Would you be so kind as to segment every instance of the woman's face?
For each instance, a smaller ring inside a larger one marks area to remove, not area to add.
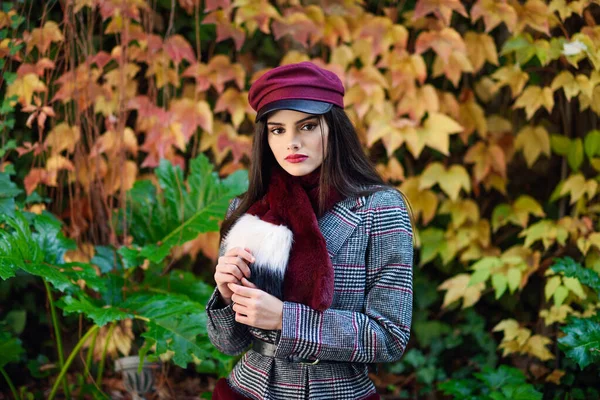
[[[320,116],[289,110],[278,110],[267,117],[267,127],[268,143],[276,160],[285,171],[294,176],[301,176],[309,174],[322,164],[324,157],[324,152],[327,147],[328,127],[324,120],[319,125]]]

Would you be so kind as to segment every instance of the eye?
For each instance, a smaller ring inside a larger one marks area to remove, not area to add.
[[[279,135],[283,133],[285,131],[281,128],[275,128],[270,131],[273,135]]]
[[[307,123],[301,127],[301,130],[310,131],[312,131],[318,126],[314,123]]]

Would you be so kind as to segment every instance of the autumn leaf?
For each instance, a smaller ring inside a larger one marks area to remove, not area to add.
[[[478,19],[483,18],[486,29],[484,31],[489,32],[501,23],[504,22],[511,33],[515,30],[517,23],[517,11],[505,0],[477,0],[470,10],[471,16],[471,20],[474,24]]]
[[[439,214],[451,214],[452,222],[453,227],[458,228],[468,221],[475,223],[479,221],[480,217],[480,213],[478,205],[471,199],[461,199],[454,201],[447,199],[442,204],[439,209]]]
[[[491,172],[495,172],[505,178],[506,176],[506,160],[503,150],[496,144],[486,145],[482,140],[469,148],[464,158],[465,163],[474,164],[473,169],[473,177],[475,184],[482,182]]]
[[[458,164],[453,165],[447,169],[440,162],[435,162],[429,164],[425,169],[420,177],[419,190],[427,189],[437,184],[453,201],[457,200],[461,189],[464,189],[468,194],[471,190],[471,187],[469,175],[463,166]]]
[[[443,61],[441,57],[436,57],[434,61],[432,73],[433,77],[444,75],[452,82],[455,87],[458,87],[461,77],[463,73],[470,73],[474,72],[466,53],[455,51],[453,51],[450,55],[448,62]]]
[[[575,96],[579,94],[580,90],[580,85],[575,78],[570,72],[565,70],[556,75],[553,80],[551,84],[551,88],[554,92],[560,88],[563,88],[566,97],[569,101]]]
[[[21,77],[18,77],[13,83],[8,86],[6,94],[6,98],[11,98],[12,96],[16,96],[19,103],[24,107],[32,104],[33,94],[37,92],[44,92],[47,90],[46,86],[35,73],[29,73]],[[17,101],[10,101],[11,106],[15,105]]]
[[[436,213],[439,201],[435,193],[428,189],[420,190],[419,177],[410,177],[404,181],[400,187],[401,192],[407,196],[409,200],[415,220],[421,217],[423,225],[427,225],[432,220]]]
[[[236,1],[234,6],[237,6],[234,21],[236,25],[240,26],[244,25],[250,36],[254,34],[257,28],[266,35],[271,34],[270,25],[272,20],[280,16],[280,15],[276,8],[268,2],[264,0],[259,1]]]
[[[109,153],[113,155],[119,152],[123,148],[136,157],[138,150],[138,145],[137,138],[133,130],[129,127],[125,127],[121,138],[115,130],[109,130],[99,137],[94,144],[90,152],[90,157],[94,157],[103,153]]]
[[[250,106],[248,100],[248,92],[241,92],[234,88],[228,88],[218,99],[213,112],[220,112],[227,111],[231,116],[234,127],[237,129],[243,121],[246,115],[255,116],[255,113]]]
[[[528,86],[515,102],[513,108],[525,108],[527,119],[531,119],[537,110],[541,107],[545,107],[549,114],[551,113],[554,106],[553,90],[549,87]]]
[[[507,85],[511,88],[513,98],[519,95],[522,91],[525,85],[529,79],[529,75],[520,68],[518,64],[514,64],[508,66],[502,67],[496,71],[492,74],[492,78],[497,82],[495,89],[496,90],[501,87]]]
[[[30,35],[25,35],[25,42],[27,43],[26,52],[29,53],[33,47],[37,48],[41,54],[45,54],[53,42],[60,42],[64,41],[64,36],[55,21],[47,21],[42,28],[34,28]]]
[[[216,26],[217,35],[216,42],[220,42],[228,39],[232,39],[235,45],[236,50],[240,51],[244,43],[246,35],[242,28],[231,22],[231,8],[229,8],[216,10],[211,12],[204,18],[203,23],[210,24],[215,24]]]
[[[425,114],[439,112],[439,100],[438,95],[435,89],[432,85],[427,84],[421,87],[416,87],[412,90],[407,91],[403,91],[403,95],[397,105],[396,111],[396,115],[401,116],[407,113],[412,121],[420,121]]]
[[[566,228],[559,223],[548,219],[544,219],[530,226],[519,233],[519,237],[525,237],[524,247],[529,247],[534,243],[541,239],[545,250],[557,241],[560,245],[564,245],[568,236],[568,232]]]
[[[46,147],[51,147],[51,152],[56,155],[65,150],[69,153],[73,153],[75,149],[75,145],[80,141],[80,130],[78,126],[69,126],[65,121],[55,126],[48,134],[43,145]]]
[[[289,35],[297,42],[306,48],[310,44],[314,44],[322,35],[322,31],[306,13],[297,11],[296,13],[287,8],[285,15],[273,20],[271,27],[272,28],[275,40],[278,40],[284,36]]]
[[[251,137],[238,134],[235,128],[231,125],[215,121],[212,135],[204,133],[202,136],[200,150],[205,151],[211,149],[217,164],[221,164],[231,151],[235,162],[239,162],[244,155],[249,155],[251,148]]]
[[[418,54],[413,54],[403,49],[402,49],[384,53],[377,66],[381,68],[387,68],[390,74],[392,87],[400,87],[402,83],[416,81],[423,85],[427,76],[427,69],[422,56]],[[348,63],[354,59],[350,58]]]
[[[513,204],[500,204],[494,208],[492,215],[492,227],[495,232],[501,227],[511,222],[524,228],[528,225],[530,215],[538,217],[544,217],[545,214],[540,204],[533,198],[527,195],[522,195],[517,198]]]
[[[587,194],[587,200],[590,201],[596,195],[598,187],[598,183],[596,180],[592,179],[586,181],[585,177],[580,173],[569,176],[564,182],[563,181],[560,192],[560,196],[570,194],[571,199],[569,204],[573,204],[581,198],[582,198],[584,194]]]
[[[468,16],[466,10],[460,0],[418,0],[415,7],[413,19],[417,19],[425,16],[430,13],[432,13],[442,20],[446,25],[450,25],[452,13],[454,11],[467,18]]]
[[[420,54],[431,48],[441,59],[447,65],[450,61],[450,55],[454,52],[466,53],[466,45],[459,33],[455,30],[451,28],[444,28],[439,31],[434,31],[422,32],[417,38],[415,45],[415,53]]]
[[[483,108],[476,102],[472,92],[467,91],[465,95],[461,96],[462,100],[459,106],[459,116],[458,123],[463,126],[463,130],[459,133],[463,143],[467,143],[470,136],[473,132],[477,131],[480,137],[486,138],[487,134],[487,122]]]
[[[190,63],[192,63],[196,60],[194,52],[191,46],[187,40],[183,36],[179,35],[171,35],[164,43],[164,50],[169,56],[175,64],[178,64],[184,59]]]
[[[527,125],[518,132],[515,142],[515,149],[523,151],[526,162],[530,169],[541,154],[544,154],[550,158],[550,138],[548,133],[544,127],[542,126]]]
[[[387,182],[396,182],[405,180],[404,170],[402,166],[396,157],[391,157],[387,164],[377,164],[377,170],[383,179]]]
[[[523,5],[516,1],[512,1],[511,4],[514,8],[517,14],[517,31],[523,31],[527,25],[528,26],[533,29],[544,33],[550,37],[549,26],[549,22],[551,14],[546,4],[541,0],[527,0]]]
[[[472,306],[478,302],[485,287],[484,282],[469,286],[470,274],[461,273],[456,275],[453,277],[448,279],[438,286],[438,290],[445,290],[447,291],[444,297],[442,308],[446,308],[457,300],[463,299],[462,309],[464,309]]]
[[[474,69],[474,72],[478,72],[484,65],[486,61],[494,65],[498,65],[498,53],[493,38],[489,35],[485,33],[480,33],[469,31],[465,35],[465,42],[468,56]]]
[[[547,10],[552,13],[557,12],[563,22],[573,14],[582,15],[584,9],[588,3],[587,1],[583,0],[570,1],[568,4],[566,0],[551,0]]]
[[[202,100],[196,102],[192,99],[186,98],[175,99],[170,102],[169,109],[171,113],[171,118],[175,121],[181,123],[181,127],[184,137],[188,140],[192,137],[198,127],[200,127],[205,131],[212,132],[213,128],[213,113],[210,108],[210,106],[206,101]]]
[[[414,156],[418,157],[425,146],[435,149],[445,155],[449,155],[449,136],[460,132],[464,129],[457,122],[445,115],[440,113],[430,113],[429,117],[426,119],[421,127],[417,127],[416,130],[418,141],[414,144],[410,142],[408,144],[409,149]]]

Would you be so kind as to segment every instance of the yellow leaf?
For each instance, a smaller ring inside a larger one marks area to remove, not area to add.
[[[577,278],[569,277],[564,277],[563,279],[563,283],[565,287],[566,287],[573,293],[581,299],[585,299],[586,295],[584,290],[581,284]]]
[[[396,108],[396,115],[408,114],[412,121],[419,121],[424,116],[426,112],[431,113],[439,112],[439,99],[435,88],[431,85],[427,84],[419,88],[415,88],[414,90],[404,91],[403,95]]]
[[[504,319],[497,324],[492,330],[494,332],[502,331],[504,335],[504,338],[509,340],[513,339],[518,336],[518,332],[520,328],[518,322],[513,319]]]
[[[535,199],[530,196],[526,195],[521,195],[514,203],[512,206],[515,215],[514,221],[519,225],[526,227],[528,223],[529,214],[539,217],[544,217],[545,214],[541,206]]]
[[[489,32],[502,22],[504,22],[510,32],[513,32],[517,23],[517,13],[513,7],[509,4],[507,2],[495,0],[478,0],[471,9],[471,18],[472,22],[476,22],[478,19],[483,17],[486,32]]]
[[[561,188],[560,193],[560,197],[570,193],[571,199],[570,204],[572,204],[579,200],[586,193],[588,201],[592,199],[595,195],[597,191],[598,186],[598,182],[593,179],[586,181],[584,176],[580,173],[572,175],[566,180],[564,182]]]
[[[573,309],[568,305],[564,304],[559,306],[552,305],[549,310],[541,310],[539,314],[542,319],[543,317],[546,327],[554,323],[564,323],[569,315],[573,313]]]
[[[551,14],[546,4],[541,0],[527,0],[523,6],[518,2],[511,2],[518,16],[517,21],[517,30],[522,31],[527,26],[544,33],[550,37],[549,26],[549,22]]]
[[[580,84],[570,72],[565,70],[559,73],[553,80],[551,86],[551,90],[555,91],[560,88],[563,89],[566,97],[569,101],[575,96],[579,94],[580,90]],[[583,76],[582,74],[578,76]]]
[[[548,301],[553,295],[556,290],[561,284],[562,281],[560,276],[559,275],[555,275],[553,276],[547,280],[544,291],[546,300]]]
[[[473,306],[479,299],[485,287],[485,283],[481,282],[471,286],[468,286],[471,275],[462,273],[448,279],[438,286],[438,290],[445,290],[447,291],[444,297],[442,308],[445,308],[454,302],[462,298],[463,300],[462,309]]]
[[[436,214],[438,203],[438,199],[435,193],[430,190],[419,190],[419,178],[415,177],[410,177],[403,182],[399,189],[403,193],[408,197],[413,213],[413,214],[416,221],[421,215],[423,225],[427,225]]]
[[[554,355],[550,352],[546,346],[552,343],[550,339],[544,336],[538,335],[532,335],[527,342],[520,352],[531,355],[536,357],[543,361],[554,359]]]
[[[460,135],[464,143],[467,143],[469,136],[475,131],[484,139],[487,135],[487,123],[483,109],[475,100],[474,96],[470,95],[468,99],[460,104],[460,115],[459,122],[464,128]]]
[[[73,13],[78,13],[83,7],[87,6],[93,9],[95,5],[94,6],[94,2],[97,0],[75,0],[74,3]]]
[[[342,45],[340,46],[334,47],[331,53],[330,60],[331,63],[341,66],[345,70],[350,63],[355,59],[355,55],[350,47],[346,45]]]
[[[549,87],[528,86],[518,98],[512,108],[525,108],[526,114],[528,119],[531,119],[538,109],[543,106],[550,114],[554,106],[553,90]]]
[[[511,88],[513,98],[519,95],[522,91],[525,85],[529,79],[529,75],[520,68],[517,64],[507,66],[503,67],[497,70],[492,74],[492,78],[497,81],[496,90],[501,87],[507,85]]]
[[[418,157],[423,147],[426,146],[430,147],[440,152],[445,155],[449,155],[449,136],[462,131],[464,128],[451,118],[441,113],[431,113],[424,123],[422,127],[418,127],[416,130],[418,142],[414,145],[408,144],[412,154]]]
[[[493,38],[486,33],[480,33],[469,31],[465,35],[465,40],[467,53],[475,72],[477,72],[482,68],[486,61],[494,65],[498,65],[498,56],[496,47]]]
[[[63,122],[57,125],[50,131],[45,140],[44,144],[46,147],[50,146],[52,150],[52,154],[58,154],[65,149],[69,153],[73,153],[75,149],[75,145],[80,141],[80,131],[78,126],[69,126],[67,123]]]
[[[420,190],[432,187],[437,183],[440,187],[452,200],[456,201],[462,187],[468,194],[471,189],[470,180],[469,176],[465,168],[461,165],[455,164],[446,170],[442,164],[438,162],[430,163],[422,173],[419,188]]]
[[[539,157],[541,153],[549,157],[551,149],[549,134],[543,126],[537,126],[529,125],[522,128],[519,132],[515,141],[515,150],[522,150],[529,169],[535,162]]]
[[[465,52],[454,51],[450,54],[448,62],[444,61],[441,57],[437,56],[434,61],[432,69],[432,76],[435,77],[444,75],[452,82],[455,87],[458,87],[459,82],[463,72],[466,73],[473,73],[473,67]]]
[[[11,98],[14,94],[18,97],[17,101],[23,106],[31,105],[32,98],[34,92],[44,92],[47,90],[46,86],[35,73],[28,73],[21,77],[18,77],[7,89],[6,98]],[[13,106],[17,103],[11,100],[10,105]]]
[[[62,170],[67,170],[71,171],[74,170],[74,165],[66,158],[59,155],[55,155],[48,158],[46,162],[46,171],[50,172]]]
[[[458,201],[445,200],[440,207],[439,214],[450,214],[452,218],[452,223],[454,227],[461,227],[466,221],[477,222],[480,218],[479,208],[476,202],[471,199],[467,199],[465,200],[456,200]]]

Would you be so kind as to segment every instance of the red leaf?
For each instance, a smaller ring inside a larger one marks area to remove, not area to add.
[[[183,58],[184,59],[191,63],[195,61],[195,55],[193,50],[190,44],[180,35],[173,35],[167,39],[164,45],[164,49],[168,55],[172,58],[174,63],[179,64]]]

